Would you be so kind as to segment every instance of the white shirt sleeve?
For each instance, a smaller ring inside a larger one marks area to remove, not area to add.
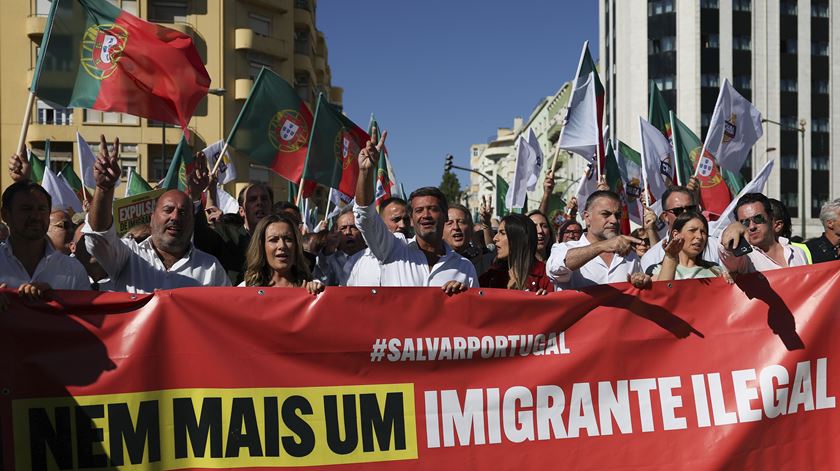
[[[381,217],[377,214],[373,205],[365,206],[354,205],[354,213],[356,224],[372,254],[381,262],[387,261],[395,244],[398,243],[397,239],[388,229]]]
[[[568,283],[571,279],[572,271],[567,268],[565,264],[565,259],[569,249],[567,245],[563,243],[555,243],[552,247],[549,258],[546,264],[546,268],[547,274],[550,280],[556,283]]]
[[[128,262],[132,254],[131,249],[125,245],[127,244],[117,236],[114,226],[113,221],[110,227],[104,231],[94,231],[89,224],[86,217],[85,225],[82,232],[87,235],[85,238],[85,245],[88,252],[95,258],[108,274],[111,279],[117,279],[119,275]]]

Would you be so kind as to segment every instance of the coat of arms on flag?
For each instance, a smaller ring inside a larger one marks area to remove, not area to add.
[[[359,153],[361,149],[360,148],[346,128],[342,128],[341,132],[337,134],[336,149],[336,155],[340,157],[342,168],[347,169],[354,159]]]
[[[113,74],[117,69],[117,64],[125,48],[128,38],[128,33],[122,26],[111,24],[106,25],[94,25],[88,28],[82,39],[82,49],[83,53],[82,64],[85,71],[90,75],[98,80],[104,80]]]
[[[707,178],[711,174],[714,169],[714,165],[711,159],[704,156],[700,159],[699,166],[699,174]]]
[[[725,121],[724,126],[723,138],[722,142],[726,143],[730,141],[735,138],[737,129],[736,123],[737,119],[737,115],[733,113],[728,120]]]
[[[277,112],[269,124],[269,139],[274,147],[283,152],[293,152],[305,145],[309,137],[309,129],[305,121],[298,111],[288,109]]]

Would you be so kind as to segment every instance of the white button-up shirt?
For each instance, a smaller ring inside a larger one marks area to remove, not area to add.
[[[0,244],[0,283],[6,283],[8,288],[16,289],[21,285],[27,283],[40,282],[48,284],[51,288],[59,290],[91,290],[88,281],[88,276],[82,264],[77,260],[55,250],[49,240],[45,240],[45,252],[31,277],[12,250],[11,239],[7,239],[4,243]]]
[[[139,244],[132,240],[118,238],[113,225],[108,230],[101,232],[93,231],[87,221],[82,231],[90,236],[85,238],[86,249],[96,259],[109,275],[114,284],[114,290],[136,293],[148,293],[158,289],[171,289],[185,287],[210,286],[231,286],[230,280],[222,266],[215,257],[191,246],[187,253],[168,270],[166,268],[152,246],[151,237]]]
[[[416,241],[405,243],[402,234],[394,234],[390,232],[384,222],[372,206],[363,206],[355,205],[354,212],[356,223],[373,255],[381,264],[380,286],[441,286],[450,281],[458,281],[469,287],[478,287],[478,280],[474,266],[470,261],[453,251],[447,244],[443,243],[445,252],[431,269],[425,254],[418,246]]]
[[[574,289],[597,285],[621,282],[626,282],[628,274],[641,271],[641,264],[638,256],[632,250],[624,257],[614,253],[609,265],[598,255],[578,269],[573,271],[566,267],[566,256],[569,250],[590,245],[589,241],[584,235],[580,240],[553,244],[551,252],[546,267],[548,277],[554,282],[557,289]]]
[[[366,248],[359,259],[354,264],[350,275],[347,282],[347,286],[381,286],[381,264],[369,249],[371,248]],[[406,240],[403,233],[395,233],[396,238],[407,245],[415,239]]]
[[[786,268],[779,265],[758,247],[752,245],[752,252],[739,257],[735,256],[721,244],[717,244],[721,263],[729,272],[746,273],[762,272],[782,268]],[[792,246],[786,243],[786,239],[778,241],[783,247],[785,259],[789,267],[800,266],[808,264],[806,256],[803,250],[798,247]]]
[[[665,256],[664,245],[666,239],[662,238],[658,243],[654,245],[642,256],[641,261],[642,270],[646,272],[650,267],[662,262]],[[720,263],[717,247],[720,245],[720,240],[715,237],[709,236],[707,242],[706,246],[702,255],[702,259],[719,265]]]
[[[314,278],[319,280],[327,286],[347,286],[354,266],[363,255],[363,251],[360,250],[351,256],[340,250],[338,250],[332,254],[328,255],[321,253],[317,256],[316,265],[313,275]]]

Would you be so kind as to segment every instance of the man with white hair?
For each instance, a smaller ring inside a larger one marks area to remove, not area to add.
[[[811,254],[813,263],[817,263],[840,260],[840,198],[823,203],[819,216],[824,228],[823,234],[818,238],[812,239],[806,242],[806,245]]]

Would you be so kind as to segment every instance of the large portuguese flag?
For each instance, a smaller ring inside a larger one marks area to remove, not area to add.
[[[348,118],[337,108],[326,101],[321,93],[318,100],[309,150],[302,178],[306,181],[303,191],[303,196],[308,196],[314,191],[315,183],[338,190],[349,197],[354,197],[359,171],[357,158],[361,149],[370,138],[368,134]]]
[[[210,78],[190,37],[177,31],[144,21],[111,5],[107,0],[53,0],[31,88],[40,99],[60,107],[78,107],[127,113],[178,125],[185,129],[197,105],[207,94]]]
[[[312,114],[306,104],[297,94],[292,86],[278,75],[269,69],[263,68],[256,79],[245,103],[229,135],[227,142],[251,161],[269,168],[293,183],[299,183],[302,174],[312,128],[313,120]]]
[[[700,161],[701,168],[697,176],[700,183],[700,196],[703,209],[714,215],[720,216],[729,204],[732,198],[729,190],[721,174],[712,154],[706,149],[705,158],[700,159],[700,154],[703,144],[699,137],[693,133],[690,128],[672,114],[673,130],[673,146],[680,162],[690,162],[689,170],[692,174]],[[712,220],[718,219],[715,216]]]

